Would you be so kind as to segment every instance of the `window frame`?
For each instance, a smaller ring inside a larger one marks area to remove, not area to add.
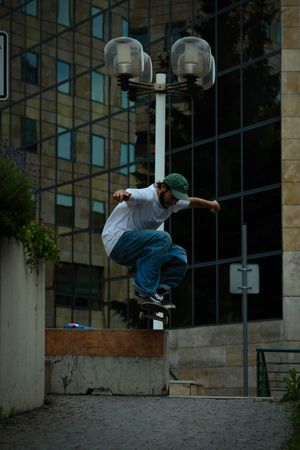
[[[91,89],[90,96],[91,100],[97,103],[104,104],[105,102],[105,75],[101,73],[96,70],[92,70],[94,71],[91,71],[91,83],[90,87]],[[101,80],[102,88],[102,92],[101,92],[96,89],[97,82],[96,81],[97,79]],[[100,92],[100,96],[99,93]]]
[[[91,137],[90,148],[91,154],[90,158],[91,158],[90,164],[94,167],[105,167],[105,155],[106,141],[105,137],[102,136],[97,134],[92,134]],[[101,141],[102,145],[102,155],[99,155],[103,157],[101,159],[100,157],[102,163],[97,164],[94,157],[94,139],[98,139]]]
[[[100,40],[104,40],[104,33],[105,17],[103,11],[104,10],[93,5],[91,5],[91,16],[92,20],[91,31],[93,37]],[[100,31],[96,31],[98,30],[98,25],[100,25]],[[96,23],[100,21],[100,24]]]
[[[74,159],[73,154],[73,134],[72,130],[59,125],[57,125],[57,134],[56,151],[56,155],[58,159],[62,159],[64,160],[71,161]],[[64,137],[64,136],[68,135],[69,137],[69,152],[70,156],[68,157],[63,156],[59,154],[60,139]]]
[[[71,87],[72,65],[64,60],[58,59],[56,62],[56,75],[57,91],[62,94],[69,95],[71,95],[72,92]],[[62,65],[68,68],[68,78],[59,79],[59,65]],[[64,86],[67,86],[68,87],[66,91],[64,90]]]
[[[23,50],[22,54],[21,55],[21,80],[25,82],[33,85],[37,85],[39,81],[39,55],[38,53],[27,50]],[[31,66],[34,68],[34,72],[32,70],[32,72],[28,70],[29,63],[27,57],[30,55],[36,58],[36,62],[35,66]],[[33,78],[32,73],[35,73]]]
[[[61,193],[62,192],[58,192],[56,193],[55,204],[55,222],[56,226],[61,227],[72,228],[74,227],[75,219],[75,199],[73,195]],[[71,218],[70,223],[63,223],[59,221],[59,207],[70,208],[71,212]],[[58,203],[58,200],[59,196],[62,200],[62,198],[69,199],[71,203],[70,205],[65,204],[61,203]]]

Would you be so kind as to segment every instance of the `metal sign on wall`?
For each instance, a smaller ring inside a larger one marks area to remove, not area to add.
[[[246,269],[243,269],[242,264],[230,264],[230,293],[235,294],[242,294],[244,288],[246,289],[247,294],[260,294],[259,277],[259,264],[248,264]],[[243,286],[243,270],[247,270],[247,281],[246,286]]]
[[[2,101],[7,100],[9,91],[8,86],[9,88],[9,72],[8,68],[9,68],[8,34],[4,31],[0,31],[0,101]]]

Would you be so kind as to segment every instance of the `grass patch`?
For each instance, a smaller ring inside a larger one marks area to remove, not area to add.
[[[55,399],[53,397],[46,394],[44,398],[44,406],[53,406],[55,403]]]
[[[300,448],[300,401],[296,401],[298,402],[292,402],[290,403],[292,410],[292,418],[293,430],[292,435],[288,441],[287,440],[286,446],[283,450],[299,450]]]

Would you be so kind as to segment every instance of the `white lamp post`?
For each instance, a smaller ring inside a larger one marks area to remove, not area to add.
[[[137,40],[127,37],[120,37],[113,39],[107,43],[104,49],[105,64],[108,68],[111,75],[117,77],[122,90],[129,91],[129,99],[133,100],[138,96],[147,93],[155,93],[156,103],[155,136],[155,180],[163,180],[165,176],[165,135],[166,113],[166,93],[181,94],[188,91],[192,95],[196,89],[206,90],[213,86],[215,79],[215,64],[209,44],[203,39],[191,36],[178,39],[171,48],[171,62],[172,70],[178,78],[178,83],[166,84],[166,74],[157,72],[155,83],[152,83],[152,65],[151,58],[143,51],[143,47]],[[163,329],[162,322],[154,321],[153,329]]]

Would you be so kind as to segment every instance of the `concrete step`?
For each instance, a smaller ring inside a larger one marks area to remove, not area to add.
[[[193,380],[170,380],[169,383],[169,395],[172,396],[192,396],[203,395],[203,393],[202,384]]]

